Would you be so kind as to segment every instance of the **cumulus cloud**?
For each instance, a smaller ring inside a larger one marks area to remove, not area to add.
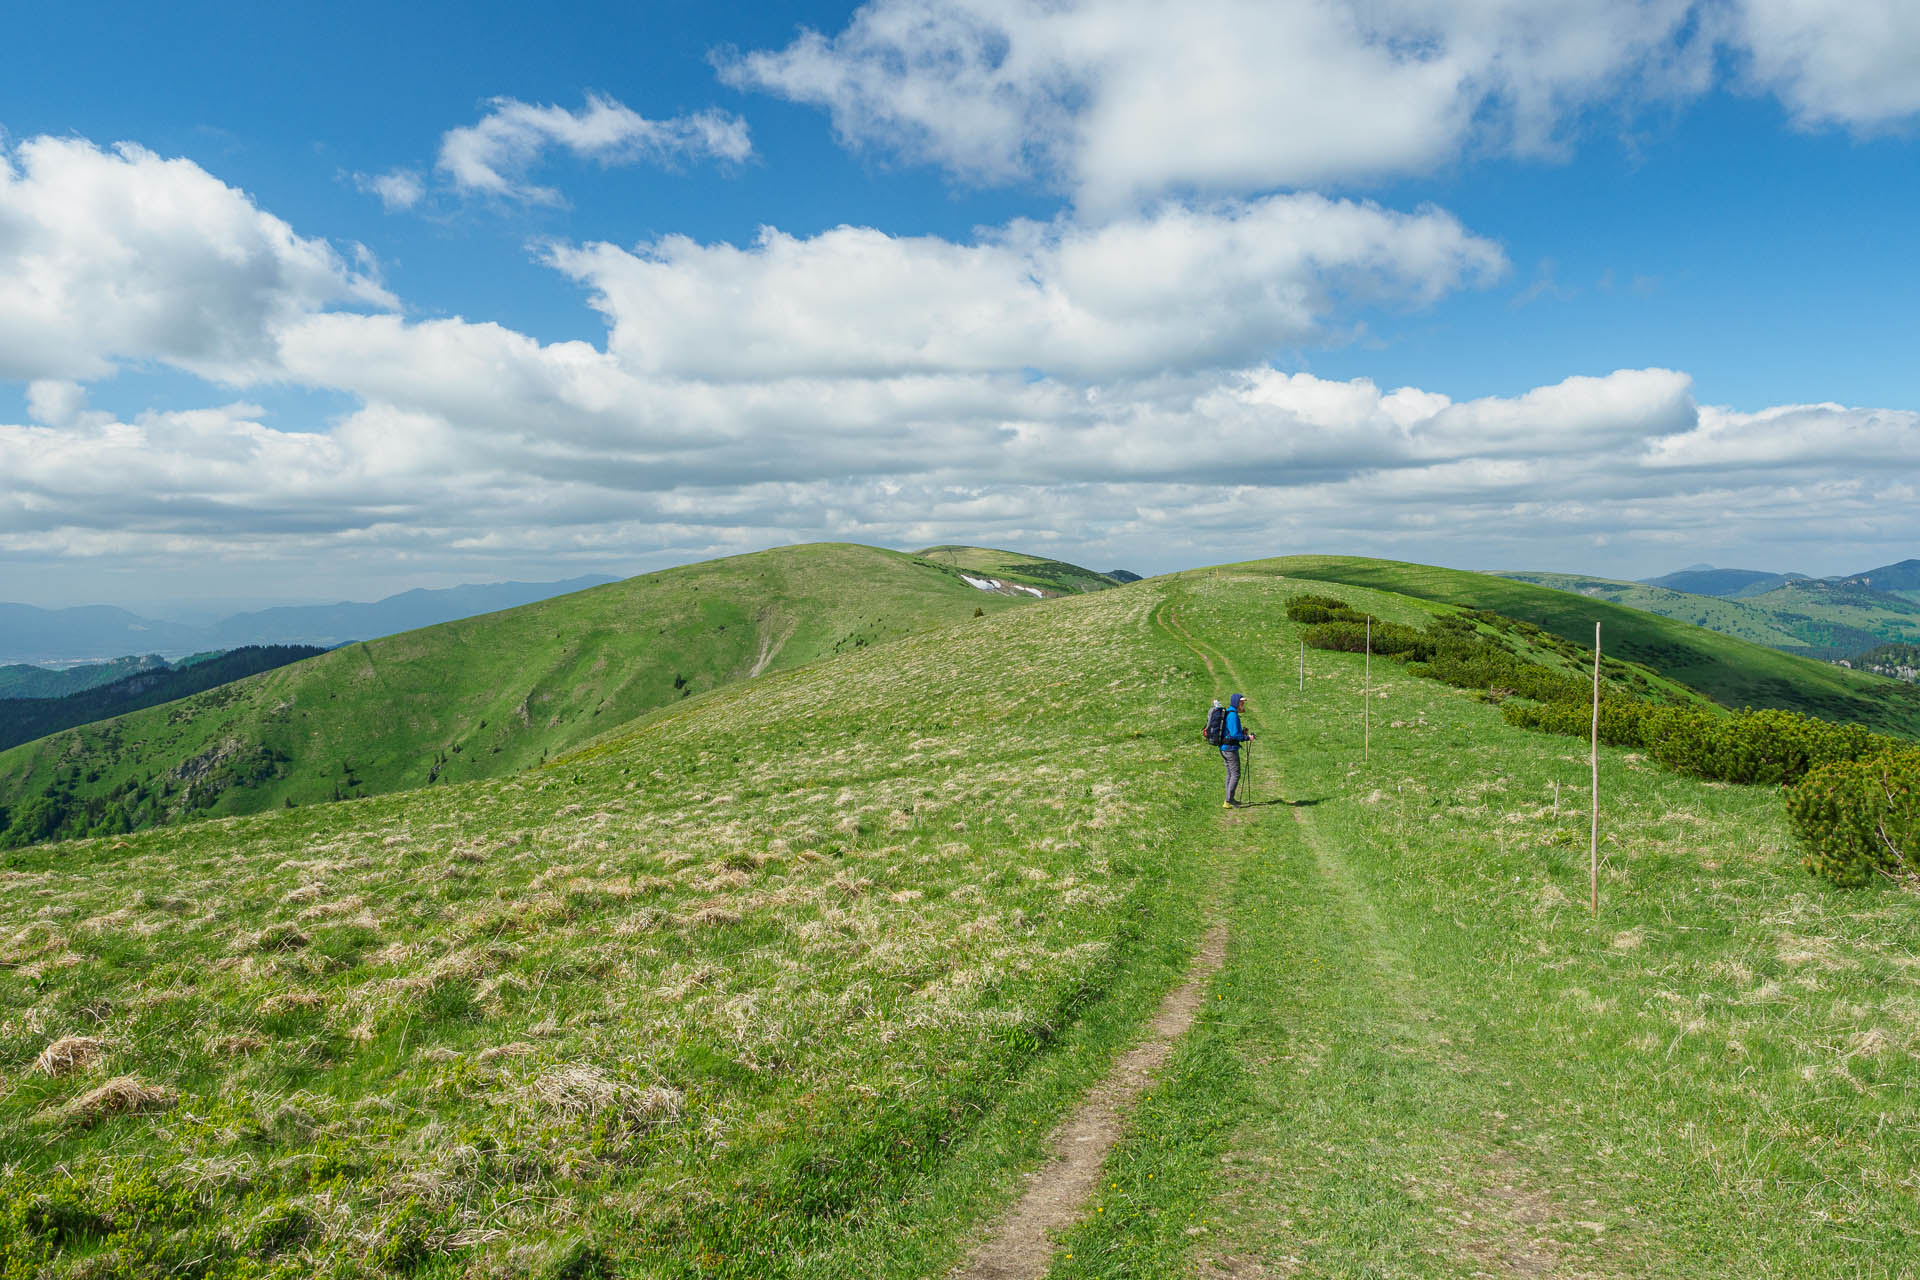
[[[1920,10],[1907,0],[1473,0],[1438,5],[1412,0],[1331,4],[1310,0],[876,0],[868,0],[837,35],[806,31],[784,48],[728,55],[719,61],[723,79],[826,109],[842,139],[935,163],[970,181],[1041,180],[1072,192],[1085,207],[1105,209],[1175,191],[1242,193],[1424,173],[1472,148],[1549,156],[1563,148],[1583,109],[1603,101],[1647,102],[1696,95],[1710,87],[1722,43],[1750,60],[1755,78],[1811,123],[1878,127],[1920,112]]]
[[[741,163],[753,153],[747,125],[741,118],[717,109],[653,121],[602,95],[589,95],[583,108],[575,113],[559,106],[530,104],[506,97],[492,99],[489,113],[474,125],[449,130],[442,139],[437,166],[459,192],[542,203],[559,203],[558,191],[533,184],[527,175],[546,149],[558,147],[605,165],[645,162],[666,163],[682,158],[710,158]]]
[[[845,140],[893,148],[987,182],[1034,175],[1072,189],[1085,204],[1104,207],[1170,190],[1241,192],[1427,171],[1475,140],[1528,153],[1551,149],[1572,112],[1629,81],[1661,94],[1697,80],[1705,58],[1689,35],[1690,0],[1610,0],[1570,6],[1553,0],[1479,0],[1443,6],[1400,0],[1347,4],[1237,0],[870,0],[836,36],[807,31],[785,48],[730,57],[720,67],[726,80],[825,107]]]
[[[1643,546],[1764,546],[1811,522],[1862,529],[1887,542],[1920,536],[1911,493],[1920,470],[1920,414],[1813,404],[1749,413],[1695,404],[1686,376],[1657,368],[1574,378],[1517,396],[1455,401],[1435,392],[1252,369],[1038,382],[997,373],[708,381],[646,378],[581,343],[542,345],[493,326],[331,315],[312,319],[308,358],[334,368],[382,352],[357,389],[368,401],[330,432],[277,431],[254,405],[0,429],[0,551],[118,554],[161,545],[208,554],[429,553],[475,561],[669,546],[688,556],[802,538],[845,537],[902,545],[965,538],[1103,551],[1148,566],[1300,549],[1375,550],[1432,559],[1532,564],[1608,538]],[[1881,465],[1862,472],[1848,450],[1870,444]]]
[[[1287,344],[1324,340],[1332,323],[1360,305],[1422,305],[1459,288],[1487,283],[1506,267],[1501,251],[1438,209],[1404,215],[1357,202],[1293,195],[1204,207],[1164,206],[1150,215],[1088,227],[1068,221],[1018,222],[964,245],[932,237],[897,237],[869,228],[841,227],[804,240],[767,228],[747,249],[668,236],[631,252],[605,244],[550,249],[554,265],[592,287],[611,326],[610,350],[629,368],[674,376],[715,378],[1030,369],[1088,375],[1244,364]]]
[[[85,379],[109,375],[121,360],[160,360],[217,380],[242,380],[271,367],[273,331],[294,319],[339,304],[391,308],[396,302],[367,270],[355,270],[326,241],[298,236],[284,221],[259,209],[250,198],[186,159],[165,159],[130,143],[104,150],[85,140],[38,137],[0,151],[0,377],[20,379]]]
[[[1920,113],[1920,7],[1909,0],[1738,0],[1735,19],[1738,42],[1749,54],[1754,79],[1780,96],[1801,123],[1808,125],[1840,125],[1866,130],[1897,124]]]
[[[1695,558],[1722,544],[1759,547],[1809,522],[1885,540],[1919,537],[1920,414],[1825,404],[1746,412],[1698,405],[1685,374],[1653,368],[1570,378],[1514,396],[1456,400],[1428,389],[1325,379],[1272,367],[1275,348],[1339,338],[1373,307],[1417,307],[1500,271],[1501,252],[1437,209],[1404,213],[1311,195],[1159,206],[1099,222],[1018,222],[953,241],[844,227],[801,238],[770,229],[745,247],[671,237],[637,247],[549,246],[548,261],[583,284],[608,321],[607,342],[542,342],[500,324],[405,319],[376,284],[190,163],[42,138],[15,149],[0,199],[0,361],[28,386],[29,422],[0,426],[0,556],[38,564],[92,557],[258,561],[500,566],[651,553],[669,561],[821,536],[905,545],[956,540],[1008,543],[1145,568],[1313,548],[1509,564],[1567,562],[1565,547],[1603,538],[1682,546]],[[346,396],[353,404],[337,422],[281,424],[250,402],[118,416],[90,408],[83,381],[123,360],[158,361],[238,382],[291,383]]]

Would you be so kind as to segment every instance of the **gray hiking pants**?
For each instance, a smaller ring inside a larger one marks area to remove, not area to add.
[[[1230,803],[1234,801],[1241,774],[1241,763],[1239,749],[1223,747],[1221,753],[1225,762],[1226,773],[1225,782],[1225,800]]]

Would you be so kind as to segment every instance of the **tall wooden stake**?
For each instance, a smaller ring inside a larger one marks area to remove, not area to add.
[[[1299,667],[1299,686],[1302,693],[1304,692],[1304,683],[1306,663],[1304,639],[1301,639],[1300,644]]]
[[[1592,723],[1590,750],[1592,794],[1590,840],[1590,911],[1597,915],[1599,903],[1598,882],[1598,836],[1600,799],[1598,753],[1598,736],[1600,712],[1601,624],[1596,621],[1593,684]]]
[[[1369,614],[1366,625],[1366,647],[1363,674],[1363,760],[1370,762],[1370,693],[1371,619]]]

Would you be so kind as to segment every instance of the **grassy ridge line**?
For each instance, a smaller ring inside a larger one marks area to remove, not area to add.
[[[1800,872],[1775,796],[1763,789],[1717,787],[1670,774],[1621,751],[1603,749],[1603,911],[1586,913],[1585,749],[1513,730],[1477,700],[1376,662],[1372,767],[1360,760],[1358,655],[1311,653],[1307,693],[1296,691],[1293,635],[1278,602],[1303,585],[1252,574],[1199,578],[1181,618],[1241,671],[1254,697],[1269,771],[1257,797],[1309,801],[1304,824],[1278,806],[1237,814],[1247,856],[1233,907],[1235,943],[1204,1014],[1108,1167],[1100,1203],[1063,1245],[1052,1280],[1185,1274],[1457,1276],[1467,1274],[1910,1276],[1920,1218],[1910,1183],[1920,1152],[1920,1097],[1908,1086],[1920,1044],[1919,908],[1902,890],[1837,891]],[[1415,621],[1424,605],[1340,585],[1331,591],[1394,621]]]
[[[116,795],[139,827],[158,816],[221,815],[509,774],[650,710],[762,670],[777,670],[1018,603],[969,588],[950,570],[877,548],[829,544],[779,549],[656,573],[506,611],[349,646],[304,663],[164,706],[79,728],[0,754],[0,807],[18,813],[35,797],[64,796],[70,808]]]
[[[1880,678],[1847,671],[1655,615],[1594,599],[1488,575],[1389,561],[1347,557],[1299,556],[1256,562],[1235,569],[1368,587],[1463,607],[1480,607],[1529,621],[1576,643],[1591,645],[1595,621],[1605,624],[1606,650],[1670,676],[1730,707],[1778,707],[1909,736],[1920,736],[1920,691]]]
[[[885,1243],[886,1275],[929,1275],[959,1256],[971,1223],[1008,1195],[1046,1126],[1178,974],[1198,932],[1194,903],[1210,861],[1212,771],[1192,751],[1192,711],[1206,697],[1191,658],[1151,627],[1152,584],[1016,610],[694,698],[587,752],[520,776],[14,852],[0,888],[0,1222],[14,1230],[0,1275],[136,1274],[191,1263],[204,1274],[577,1274],[712,1275],[873,1274],[866,1244]],[[99,1062],[62,1075],[33,1066],[62,1037],[95,1037]],[[110,1077],[134,1077],[157,1109],[116,1116],[93,1093]]]

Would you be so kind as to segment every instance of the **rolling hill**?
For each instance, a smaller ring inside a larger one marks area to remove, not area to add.
[[[0,753],[0,803],[15,841],[56,832],[135,828],[192,815],[230,814],[510,774],[636,716],[732,681],[1015,605],[1017,599],[973,589],[955,569],[894,552],[843,544],[780,549],[656,573],[497,613],[361,643],[169,704],[76,728]]]
[[[1029,1261],[1058,1280],[1179,1275],[1895,1275],[1919,1229],[1920,1095],[1912,1087],[1920,912],[1901,886],[1842,892],[1802,873],[1771,789],[1707,785],[1603,749],[1601,909],[1589,914],[1585,750],[1511,727],[1482,698],[1353,654],[1312,651],[1303,677],[1286,598],[1313,589],[1402,624],[1450,611],[1429,599],[1295,575],[1266,561],[1059,598],[864,647],[822,630],[821,660],[712,688],[520,774],[0,854],[0,1256],[15,1275],[719,1277],[911,1279],[954,1274],[1068,1148],[1096,1153]],[[1249,691],[1257,732],[1249,808],[1222,812],[1219,755],[1195,740],[1207,699]],[[1192,1024],[1155,1065],[1136,1051],[1178,1001]],[[836,549],[790,582],[823,587],[866,559]],[[1091,1143],[1081,1118],[1116,1096],[1115,1080],[1141,1085]],[[1348,562],[1312,566],[1448,588],[1403,566]],[[1652,636],[1712,658],[1712,638],[1668,622]],[[1523,603],[1548,592],[1485,578]]]
[[[1920,689],[1796,656],[1728,635],[1594,597],[1497,576],[1389,561],[1347,557],[1300,556],[1260,562],[1290,576],[1351,584],[1464,607],[1485,608],[1535,624],[1573,642],[1591,645],[1595,621],[1604,623],[1605,646],[1613,655],[1631,659],[1684,683],[1728,707],[1778,707],[1909,736],[1920,736]]]

